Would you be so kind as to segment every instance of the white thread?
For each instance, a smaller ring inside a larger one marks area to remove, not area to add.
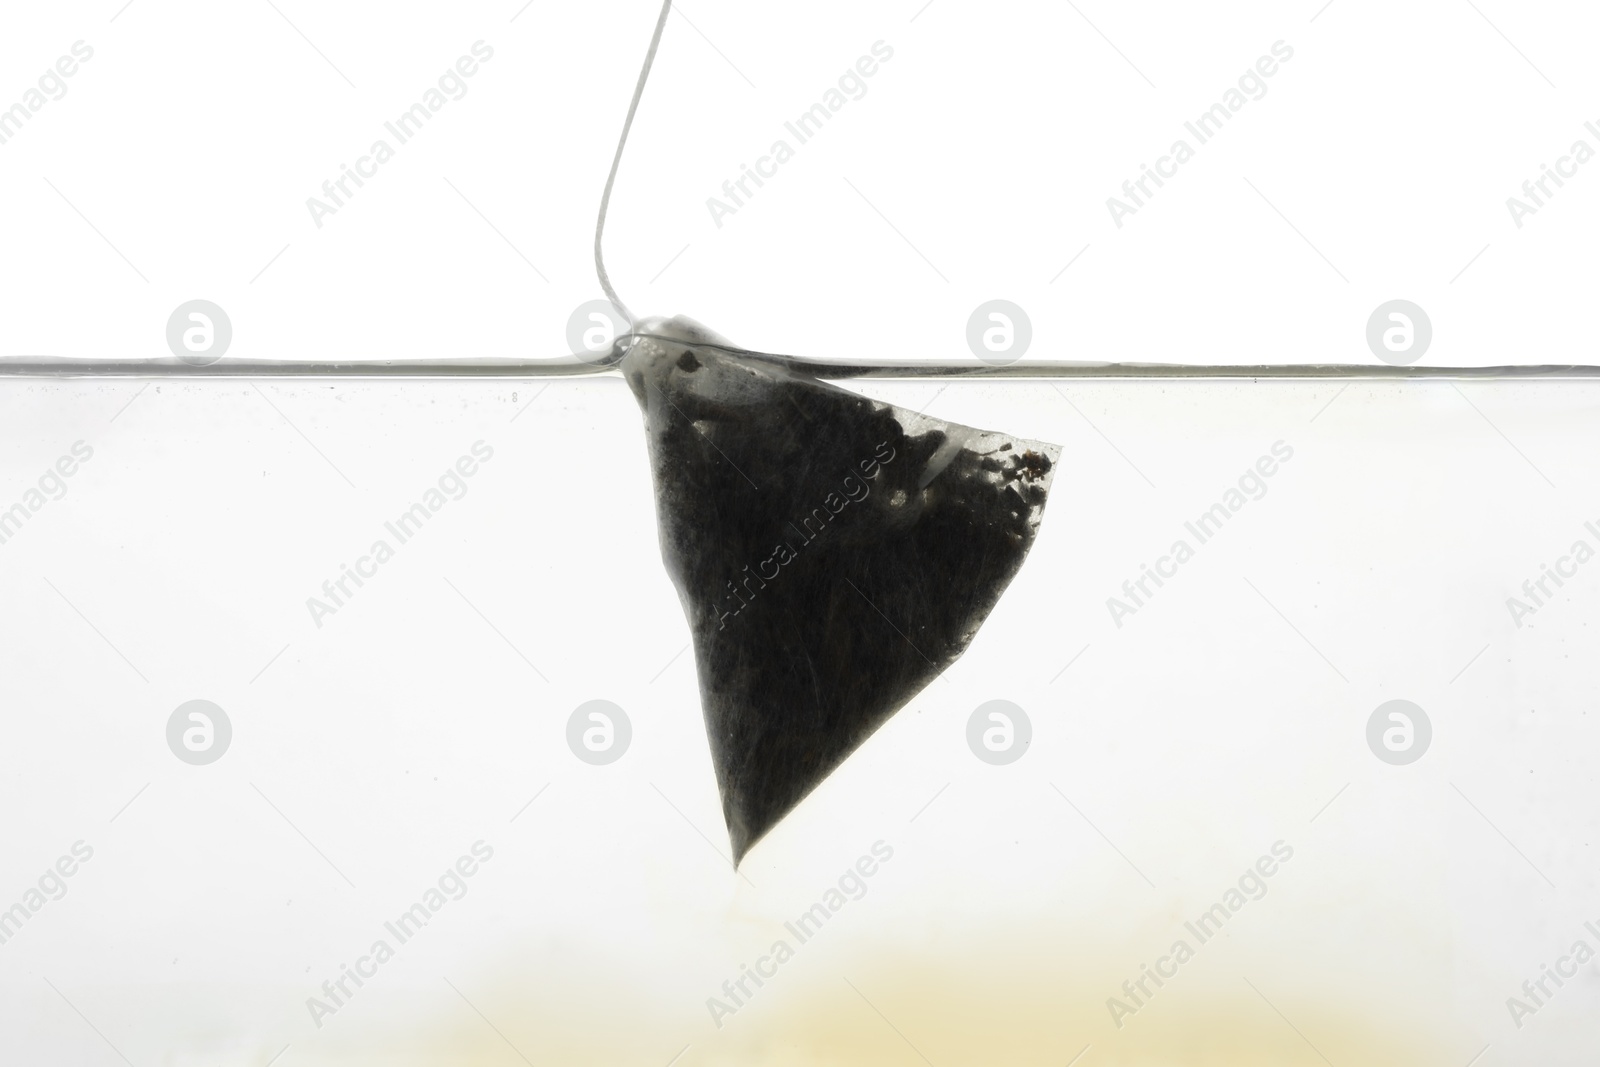
[[[611,193],[630,128],[644,89],[671,6],[671,0],[664,0],[661,12],[654,30],[630,104],[616,151],[604,189],[598,215],[595,239],[595,262],[600,285],[606,297],[614,307],[626,317],[631,331],[635,320],[626,306],[621,302],[612,286],[604,264],[602,248],[602,236]]]

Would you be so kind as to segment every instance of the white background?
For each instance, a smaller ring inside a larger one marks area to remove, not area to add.
[[[1600,518],[1595,387],[1568,383],[862,383],[862,391],[946,418],[1064,446],[1035,551],[965,657],[882,729],[731,872],[681,608],[660,564],[639,414],[621,381],[7,381],[0,385],[0,508],[15,502],[79,439],[96,455],[0,549],[1,908],[80,838],[96,855],[0,952],[0,1060],[36,1064],[663,1064],[967,1063],[1496,1065],[1588,1063],[1600,977],[1591,965],[1519,1031],[1505,1003],[1600,918],[1595,864],[1594,566],[1519,628],[1505,603]],[[781,11],[703,2],[671,18],[616,192],[608,251],[618,290],[638,314],[685,312],[751,347],[821,356],[961,357],[970,309],[997,296],[1029,309],[1037,358],[1372,362],[1363,326],[1380,301],[1414,299],[1435,322],[1427,364],[1589,361],[1591,193],[1587,169],[1519,231],[1503,202],[1584,131],[1592,24],[1578,8],[1467,5],[1189,8],[820,5]],[[83,38],[96,55],[0,152],[6,218],[0,355],[160,357],[172,308],[205,297],[231,313],[235,356],[274,358],[560,356],[571,309],[593,297],[592,216],[655,11],[651,4],[332,8],[135,2],[4,14],[4,103]],[[497,850],[470,887],[320,1030],[305,1003],[479,838]],[[1118,230],[1103,203],[1280,38],[1296,55],[1160,195]],[[1105,1004],[1280,838],[1296,856],[1147,1009],[1116,1030]],[[703,203],[880,38],[895,58],[720,231]],[[481,38],[496,57],[320,231],[304,203]],[[305,603],[479,439],[495,456],[347,606],[317,628]],[[1117,627],[1105,604],[1280,439],[1295,457],[1148,605]],[[721,1030],[705,1005],[880,838],[895,858]],[[563,740],[572,709],[601,697],[628,710],[634,745],[610,767],[580,764]],[[1436,736],[1422,761],[1391,768],[1366,748],[1367,717],[1394,697],[1426,708]],[[971,709],[998,698],[1028,710],[1034,745],[1009,767],[981,764],[965,746]],[[178,762],[164,737],[174,707],[213,699],[234,721],[233,747],[208,768]]]
[[[1021,304],[1035,321],[1034,358],[1244,362],[1373,362],[1362,329],[1377,304],[1400,297],[1422,305],[1436,326],[1428,363],[1594,362],[1587,311],[1597,193],[1590,165],[1518,230],[1504,202],[1567,150],[1600,111],[1590,55],[1594,12],[1579,4],[1366,3],[1105,5],[813,3],[796,10],[704,0],[671,17],[617,186],[607,248],[618,291],[637,315],[687,313],[749,347],[819,356],[964,357],[967,314],[996,296]],[[10,6],[0,42],[1,102],[11,103],[80,38],[96,55],[0,152],[0,190],[6,203],[3,355],[162,356],[166,316],[185,299],[213,299],[235,320],[234,355],[262,358],[561,356],[568,314],[597,293],[591,254],[594,210],[656,12],[653,3],[270,6],[139,0],[129,4]],[[481,38],[496,57],[320,231],[305,204]],[[720,230],[704,204],[881,39],[895,57]],[[1116,227],[1105,205],[1281,39],[1295,55],[1140,213]]]

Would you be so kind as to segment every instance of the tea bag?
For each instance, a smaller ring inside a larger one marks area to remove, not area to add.
[[[944,422],[824,383],[793,361],[741,351],[688,319],[641,322],[620,367],[645,413],[663,557],[691,626],[705,721],[735,863],[873,732],[960,656],[1017,572],[1037,535],[1059,447]]]

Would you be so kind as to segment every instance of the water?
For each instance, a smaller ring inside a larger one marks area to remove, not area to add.
[[[7,866],[0,905],[11,906],[80,840],[94,853],[0,948],[9,1049],[26,1062],[86,1062],[119,1052],[135,1064],[460,1064],[565,1063],[781,1064],[1067,1062],[1082,1064],[1440,1063],[1588,1062],[1600,974],[1587,959],[1518,1019],[1508,1002],[1581,941],[1598,948],[1595,863],[1593,615],[1600,569],[1575,544],[1600,548],[1600,393],[1588,380],[1436,380],[1083,378],[868,379],[847,386],[930,415],[1064,446],[1035,550],[968,651],[731,869],[682,611],[660,563],[642,427],[635,400],[612,372],[523,381],[506,368],[447,378],[233,375],[221,364],[164,377],[10,377],[0,382],[0,508],[41,499],[0,546],[0,662],[8,697]],[[1011,701],[1032,725],[1026,754],[997,766],[968,747],[968,720],[990,700]],[[195,765],[168,743],[174,711],[198,698],[223,710],[233,735],[220,759]],[[569,719],[593,699],[622,708],[632,740],[612,763],[585,762],[569,744]],[[1420,759],[1397,764],[1368,743],[1374,713],[1396,698],[1414,703],[1432,727]],[[493,856],[440,890],[442,905],[402,944],[388,928],[481,843]],[[782,940],[793,952],[736,1005],[725,990]],[[803,943],[788,927],[837,888],[843,903]],[[1204,944],[1189,929],[1233,889],[1242,904]],[[389,528],[433,491],[441,503],[402,540]],[[322,988],[359,964],[373,973],[335,1002]],[[879,841],[893,857],[839,886]],[[1268,876],[1240,881],[1277,847],[1293,850]],[[1138,993],[1144,964],[1176,973]],[[361,964],[381,939],[394,958]]]

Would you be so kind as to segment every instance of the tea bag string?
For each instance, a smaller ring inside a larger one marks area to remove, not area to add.
[[[615,292],[605,266],[602,247],[602,237],[611,194],[630,129],[651,69],[671,6],[671,0],[664,0],[659,17],[649,44],[623,126],[613,161],[603,190],[597,221],[595,237],[595,262],[600,285],[607,299],[627,320],[631,331],[635,319]]]

